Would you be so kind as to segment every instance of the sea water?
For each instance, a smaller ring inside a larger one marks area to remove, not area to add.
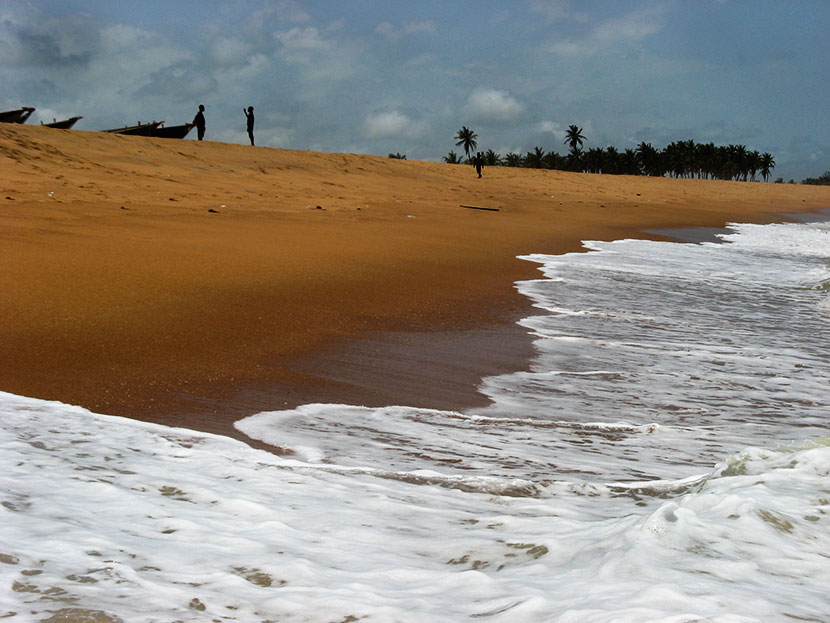
[[[0,616],[12,621],[307,621],[312,622],[575,621],[829,621],[830,617],[830,229],[825,222],[767,225],[732,224],[719,243],[692,244],[633,240],[585,243],[588,252],[524,258],[540,265],[541,278],[516,284],[539,311],[521,322],[536,339],[536,356],[527,370],[481,381],[491,406],[464,412],[319,404],[253,415],[236,426],[253,438],[294,450],[290,458],[273,455],[228,438],[101,415],[63,404],[1,394]]]

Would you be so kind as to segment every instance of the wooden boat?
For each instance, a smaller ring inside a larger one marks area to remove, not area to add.
[[[195,126],[191,123],[187,123],[185,124],[165,127],[163,124],[155,129],[153,131],[149,136],[160,138],[184,139],[189,132]]]
[[[82,116],[76,116],[65,120],[59,121],[54,121],[54,119],[52,123],[45,123],[41,122],[41,125],[52,128],[65,129],[71,129],[77,121],[83,118]]]
[[[0,112],[0,122],[9,123],[17,123],[21,124],[26,122],[29,117],[36,109],[32,107],[21,107],[21,108],[14,110]]]
[[[154,121],[152,122],[143,124],[139,121],[137,125],[105,130],[105,132],[117,134],[140,136],[153,136],[153,132],[161,125],[165,122],[161,121]]]

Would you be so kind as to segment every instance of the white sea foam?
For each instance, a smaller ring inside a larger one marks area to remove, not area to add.
[[[830,258],[826,224],[733,227],[724,244],[683,244],[640,241],[590,242],[591,253],[533,257],[548,278],[517,285],[544,313],[522,321],[537,338],[538,355],[528,370],[483,380],[491,406],[463,413],[395,406],[380,408],[315,404],[255,415],[236,423],[249,436],[295,451],[293,456],[275,456],[230,439],[97,414],[75,407],[0,393],[0,615],[11,621],[456,621],[479,618],[495,621],[761,621],[830,619],[826,588],[830,583],[830,441],[827,437],[830,377],[826,306]]]
[[[386,621],[444,621],[491,613],[495,620],[685,620],[766,620],[827,612],[823,589],[830,581],[828,515],[830,511],[830,448],[820,442],[782,450],[750,449],[732,457],[706,475],[677,482],[616,483],[580,490],[579,482],[553,484],[551,496],[528,498],[434,486],[437,473],[408,472],[424,480],[389,479],[382,473],[331,469],[253,450],[234,440],[88,413],[80,409],[2,394],[4,527],[0,542],[4,580],[0,603],[3,612],[19,612],[12,620],[44,620],[55,612],[96,611],[132,621],[189,620],[344,620],[350,616]]]

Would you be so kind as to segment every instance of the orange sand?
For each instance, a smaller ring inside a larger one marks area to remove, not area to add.
[[[513,281],[538,275],[534,265],[514,258],[523,253],[558,253],[580,249],[580,240],[643,237],[642,229],[722,225],[729,221],[762,222],[781,220],[780,214],[830,209],[830,189],[825,187],[610,176],[490,167],[479,180],[471,167],[356,155],[311,153],[208,142],[154,139],[1,124],[0,139],[0,390],[83,405],[96,411],[177,422],[177,415],[189,414],[192,427],[242,396],[260,396],[261,406],[308,399],[349,374],[350,356],[326,356],[343,350],[349,339],[393,330],[399,345],[359,355],[373,384],[385,385],[384,369],[406,378],[408,335],[475,335],[498,323],[510,325],[526,304],[513,289]],[[201,423],[202,429],[229,430],[226,417],[221,424]],[[442,383],[439,375],[422,391],[426,397]],[[498,212],[460,208],[460,204],[499,208]],[[477,342],[461,339],[457,350],[460,355]],[[499,352],[498,339],[488,349]]]

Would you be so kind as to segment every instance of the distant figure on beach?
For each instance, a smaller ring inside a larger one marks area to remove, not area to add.
[[[199,109],[192,122],[197,128],[198,138],[199,141],[203,140],[205,132],[205,120],[204,113],[205,107],[203,104],[199,104]]]
[[[247,132],[250,139],[251,145],[254,146],[254,136],[253,132],[254,126],[254,107],[250,105],[246,111],[243,107],[243,111],[247,120]]]
[[[482,176],[482,169],[484,165],[484,161],[483,156],[481,152],[477,152],[473,159],[473,164],[480,179]]]

